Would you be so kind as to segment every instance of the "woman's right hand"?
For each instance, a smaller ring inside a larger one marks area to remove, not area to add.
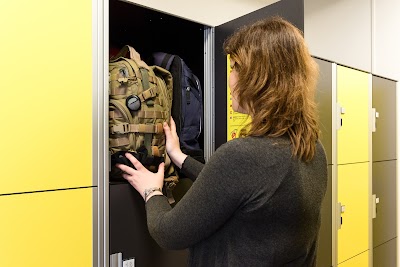
[[[182,152],[180,148],[179,138],[176,131],[176,126],[174,121],[172,117],[170,119],[170,127],[165,121],[163,125],[163,126],[166,137],[166,150],[170,158],[175,165],[179,168],[181,168],[183,163],[187,156],[187,155]]]

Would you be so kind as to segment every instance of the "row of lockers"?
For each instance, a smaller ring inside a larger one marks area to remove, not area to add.
[[[317,97],[321,120],[322,140],[326,149],[330,167],[330,182],[325,200],[323,204],[318,266],[380,266],[387,267],[396,266],[396,148],[396,82],[364,72],[316,58],[321,73],[317,93]]]

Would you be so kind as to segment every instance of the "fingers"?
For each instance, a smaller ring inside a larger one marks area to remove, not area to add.
[[[140,170],[145,167],[134,157],[134,156],[129,153],[126,153],[125,155],[131,162],[136,169],[136,170]]]
[[[171,115],[170,120],[170,125],[168,125],[165,121],[163,125],[163,126],[165,134],[167,138],[167,139],[171,139],[173,136],[174,138],[178,137],[176,130],[176,125]]]
[[[170,127],[172,132],[176,132],[176,125],[174,121],[172,115],[170,118],[170,124],[171,126]]]
[[[165,163],[163,162],[159,164],[158,169],[158,173],[164,175],[164,169]]]
[[[116,164],[117,167],[123,171],[123,172],[128,174],[132,174],[134,170],[130,167],[126,165],[122,164]]]
[[[164,122],[163,125],[164,133],[166,134],[167,138],[171,135],[171,130],[167,122]]]

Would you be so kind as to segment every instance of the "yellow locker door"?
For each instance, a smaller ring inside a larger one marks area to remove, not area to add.
[[[369,160],[369,101],[370,97],[369,82],[369,74],[353,69],[341,66],[337,66],[337,92],[338,112],[342,121],[342,125],[337,134],[337,156],[338,164],[343,164],[361,162],[365,162]]]
[[[19,0],[17,1],[2,1],[0,12],[0,34],[1,38],[0,61],[0,120],[1,124],[0,155],[0,194],[88,186],[92,185],[92,64],[92,0],[82,0],[57,1],[51,0]]]
[[[365,163],[361,163],[344,165],[338,165],[338,200],[342,207],[341,210],[342,223],[341,227],[338,231],[338,263],[343,262],[369,249],[369,175],[369,162]]]
[[[359,255],[344,262],[339,264],[338,267],[369,267],[369,253],[368,251]],[[375,266],[378,267],[380,266]],[[382,265],[381,267],[383,267]]]
[[[34,267],[92,267],[92,257],[93,253],[92,244],[92,197],[92,187],[83,189],[75,189],[0,196],[0,209],[1,213],[0,228],[0,266],[9,267],[29,266]]]

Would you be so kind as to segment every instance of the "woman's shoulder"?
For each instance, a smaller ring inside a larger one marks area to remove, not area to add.
[[[276,137],[272,138],[268,137],[245,137],[241,138],[237,138],[229,141],[219,147],[217,151],[220,153],[237,153],[245,155],[253,155],[267,157],[274,154],[281,153],[290,153],[290,139],[283,137]]]

